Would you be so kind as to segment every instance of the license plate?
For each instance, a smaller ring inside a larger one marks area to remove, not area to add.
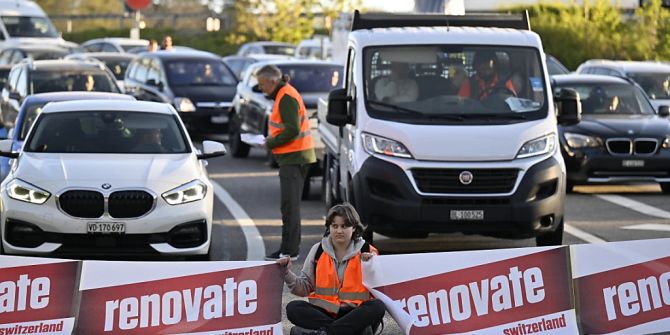
[[[484,218],[484,210],[451,210],[450,213],[450,219],[453,220],[483,220]]]
[[[625,167],[644,167],[645,163],[645,161],[643,160],[623,160],[622,162],[622,166]]]
[[[211,116],[210,121],[211,119],[211,123],[214,123],[219,124],[228,122],[228,116]]]
[[[88,222],[87,225],[87,232],[93,234],[125,234],[125,223],[113,222]]]

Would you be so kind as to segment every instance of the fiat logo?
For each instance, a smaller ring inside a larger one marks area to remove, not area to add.
[[[107,183],[105,183],[101,185],[102,188],[106,190],[111,188],[111,184]]]
[[[472,183],[473,179],[473,174],[469,171],[462,171],[459,175],[459,181],[464,185],[468,185]]]

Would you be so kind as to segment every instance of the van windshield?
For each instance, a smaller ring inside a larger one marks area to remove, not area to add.
[[[10,37],[43,37],[54,38],[58,37],[57,31],[46,17],[16,16],[1,16],[2,20]]]
[[[400,46],[369,47],[364,50],[365,80],[364,84],[366,108],[371,117],[416,123],[448,123],[455,122],[478,123],[510,123],[543,118],[547,115],[547,105],[546,85],[539,52],[536,48],[493,46],[461,45],[422,45],[413,47]]]

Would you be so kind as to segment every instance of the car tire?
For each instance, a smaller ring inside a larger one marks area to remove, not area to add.
[[[670,183],[660,183],[660,185],[661,189],[664,194],[670,194]]]
[[[229,125],[229,134],[230,148],[233,157],[238,158],[245,158],[249,156],[250,146],[241,140],[240,131],[240,123],[239,117],[237,113],[233,113]]]
[[[536,237],[536,246],[553,246],[562,245],[563,239],[564,223],[562,218],[558,225],[554,231],[540,235]]]

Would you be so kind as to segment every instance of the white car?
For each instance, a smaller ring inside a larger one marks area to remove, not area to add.
[[[221,143],[204,140],[202,154],[194,147],[176,111],[169,104],[135,101],[80,100],[47,104],[35,122],[20,153],[11,152],[11,140],[0,141],[0,155],[16,158],[9,174],[0,186],[0,228],[4,253],[31,255],[103,255],[124,256],[145,255],[186,256],[192,259],[207,259],[210,252],[213,205],[213,188],[208,178],[203,159],[224,155],[226,150]]]

